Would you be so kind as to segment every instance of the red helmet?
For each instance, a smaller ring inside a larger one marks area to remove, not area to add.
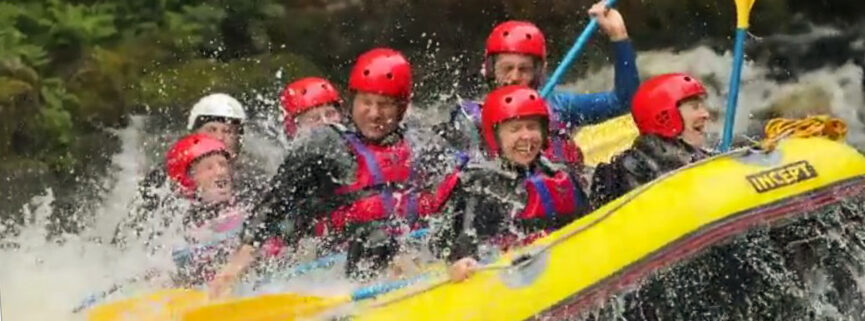
[[[685,99],[706,94],[706,89],[698,80],[686,74],[678,73],[672,73],[654,77],[642,83],[633,97],[632,114],[634,121],[642,134],[652,134],[668,138],[677,137],[684,129],[684,124],[681,114],[678,109],[678,103]]]
[[[324,79],[316,77],[307,77],[295,81],[287,85],[281,95],[281,102],[284,112],[284,123],[286,133],[291,137],[296,131],[296,126],[294,118],[306,111],[316,107],[328,104],[340,105],[342,100],[338,91],[330,82]]]
[[[188,135],[175,142],[166,154],[165,161],[166,170],[168,177],[177,183],[187,192],[194,190],[195,184],[189,174],[189,170],[193,162],[205,156],[215,153],[222,153],[227,157],[231,157],[225,145],[222,141],[205,134],[198,133]]]
[[[385,95],[402,100],[409,100],[412,92],[412,83],[411,66],[407,59],[399,52],[395,50],[387,48],[376,48],[361,54],[358,58],[350,73],[349,84],[349,90]]]
[[[546,48],[545,37],[539,28],[530,22],[518,21],[506,21],[496,26],[487,38],[485,52],[485,57],[501,53],[512,53],[523,54],[536,57],[542,61],[545,61],[546,55]]]
[[[495,130],[496,125],[508,120],[522,117],[539,116],[543,117],[545,121],[549,122],[549,114],[548,107],[545,101],[537,91],[529,87],[521,85],[512,85],[499,88],[487,95],[482,110],[482,129],[484,138],[490,155],[495,156],[499,150]]]

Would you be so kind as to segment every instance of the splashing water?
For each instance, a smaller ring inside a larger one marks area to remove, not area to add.
[[[850,62],[837,67],[826,67],[806,72],[798,76],[798,80],[782,83],[771,79],[769,67],[747,61],[743,71],[735,128],[736,135],[746,135],[758,138],[762,135],[762,124],[771,117],[800,117],[810,114],[830,114],[844,120],[850,129],[846,141],[860,149],[865,149],[865,102],[863,86],[863,67]],[[726,105],[731,56],[729,52],[719,54],[707,47],[699,47],[675,53],[664,51],[640,52],[637,61],[642,79],[656,75],[673,72],[685,72],[697,77],[707,86],[709,107],[717,114],[709,128],[713,139],[718,142],[723,125],[723,111]],[[606,66],[574,83],[565,85],[561,89],[579,92],[594,92],[607,90],[613,86],[612,67]]]
[[[89,223],[84,231],[76,235],[64,235],[48,241],[46,227],[52,208],[53,194],[51,189],[36,197],[21,210],[28,219],[20,234],[5,241],[15,245],[0,249],[0,285],[3,315],[7,320],[66,320],[83,319],[83,314],[73,314],[70,310],[85,297],[142,274],[147,270],[168,271],[174,268],[169,253],[150,254],[136,246],[122,251],[107,243],[116,225],[128,212],[128,206],[145,171],[158,162],[149,149],[154,138],[165,142],[166,133],[147,133],[147,117],[134,116],[128,127],[115,132],[121,142],[121,151],[112,158],[112,169],[102,184],[109,185],[92,215],[82,215]],[[769,114],[792,115],[798,112],[829,112],[844,119],[849,127],[848,142],[865,149],[865,118],[861,67],[851,63],[804,72],[794,81],[783,83],[771,80],[765,66],[749,63],[744,70],[736,133],[754,135],[752,127]],[[638,58],[639,69],[643,77],[674,71],[688,72],[703,80],[710,88],[709,102],[720,113],[725,99],[730,60],[729,54],[718,54],[704,46],[680,52],[658,51],[642,52]],[[270,174],[281,161],[283,138],[274,138],[273,132],[280,132],[277,119],[269,119],[260,124],[262,131],[247,131],[244,148],[263,160],[266,168]],[[604,67],[571,84],[563,85],[563,89],[584,92],[607,90],[612,86],[612,67]],[[825,297],[826,287],[833,287],[824,277],[812,276],[810,292],[797,297],[811,303],[819,315],[828,316],[838,313],[838,308],[812,297]],[[425,111],[416,111],[415,120],[446,119],[449,106],[441,102],[440,107]],[[160,282],[128,286],[112,297],[117,298],[154,289]],[[312,282],[289,285],[307,288],[334,274],[314,277]],[[720,132],[720,123],[716,122],[711,129]],[[166,242],[179,236],[168,233]],[[757,266],[760,262],[754,261],[755,269],[769,269]],[[742,260],[751,261],[754,256],[747,256]],[[856,257],[865,257],[857,251]],[[856,282],[865,282],[857,277]]]

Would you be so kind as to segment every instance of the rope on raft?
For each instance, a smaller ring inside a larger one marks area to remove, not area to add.
[[[762,149],[768,151],[774,150],[780,140],[791,137],[801,138],[816,137],[825,137],[832,140],[837,141],[843,140],[846,136],[847,130],[847,125],[840,119],[824,115],[818,115],[814,116],[809,116],[803,119],[795,119],[779,118],[771,119],[766,125],[764,129],[765,137],[759,144]]]

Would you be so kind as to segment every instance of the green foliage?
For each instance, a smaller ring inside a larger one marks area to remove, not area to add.
[[[17,61],[22,60],[29,64],[36,66],[41,66],[48,62],[47,52],[40,46],[32,43],[28,43],[27,36],[16,27],[17,22],[20,17],[26,13],[24,10],[14,5],[6,3],[0,3],[0,25],[5,26],[4,28],[0,28],[0,61],[11,60]]]
[[[48,0],[47,15],[38,20],[39,24],[47,29],[48,34],[54,41],[53,45],[65,45],[86,46],[95,45],[118,34],[114,24],[115,16],[115,5],[102,3],[93,5],[71,4],[57,0]]]
[[[40,111],[41,120],[40,123],[44,130],[51,133],[56,139],[59,144],[66,145],[72,140],[72,120],[70,112],[67,110],[68,106],[77,102],[77,98],[66,90],[63,80],[56,78],[50,78],[42,81],[40,93],[44,104]]]
[[[182,50],[186,50],[195,49],[202,46],[207,47],[212,50],[218,49],[221,44],[218,40],[219,34],[219,23],[225,18],[226,14],[224,9],[215,7],[207,4],[192,6],[183,6],[180,12],[165,12],[165,28],[162,32],[166,32],[170,37],[174,48]]]
[[[73,126],[72,116],[68,109],[70,105],[75,104],[77,98],[66,91],[64,81],[58,78],[49,78],[41,81],[40,94],[42,105],[37,114],[26,126],[25,132],[29,134],[31,141],[29,153],[42,159],[58,171],[68,170],[75,165],[74,158],[70,157],[67,148],[74,138],[75,134]]]
[[[135,88],[136,99],[140,105],[148,105],[153,111],[166,112],[179,117],[187,111],[190,104],[209,92],[223,92],[239,96],[244,94],[280,88],[286,79],[321,74],[320,70],[308,60],[300,56],[292,54],[273,54],[231,61],[227,63],[221,63],[212,59],[198,59],[189,61],[181,65],[156,70],[142,78]],[[274,76],[279,73],[283,75],[285,79],[278,79]]]

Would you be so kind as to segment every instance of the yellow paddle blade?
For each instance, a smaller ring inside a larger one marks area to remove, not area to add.
[[[94,307],[87,312],[87,321],[164,321],[177,320],[185,312],[192,308],[200,306],[207,302],[207,296],[204,292],[185,289],[172,289],[155,292],[144,296],[122,300]]]
[[[737,28],[743,29],[747,29],[749,26],[749,18],[751,10],[756,0],[734,0],[735,2],[737,14]]]
[[[584,127],[576,134],[574,139],[583,152],[584,156],[584,163],[588,166],[596,166],[600,163],[605,162],[609,162],[612,157],[628,149],[639,134],[639,132],[630,115],[624,115],[596,125],[588,126]]]
[[[183,315],[182,321],[209,321],[213,320],[230,321],[286,321],[313,316],[325,310],[351,301],[350,297],[341,297],[327,298],[287,293],[289,294],[273,294],[235,300],[207,306],[192,310]]]

